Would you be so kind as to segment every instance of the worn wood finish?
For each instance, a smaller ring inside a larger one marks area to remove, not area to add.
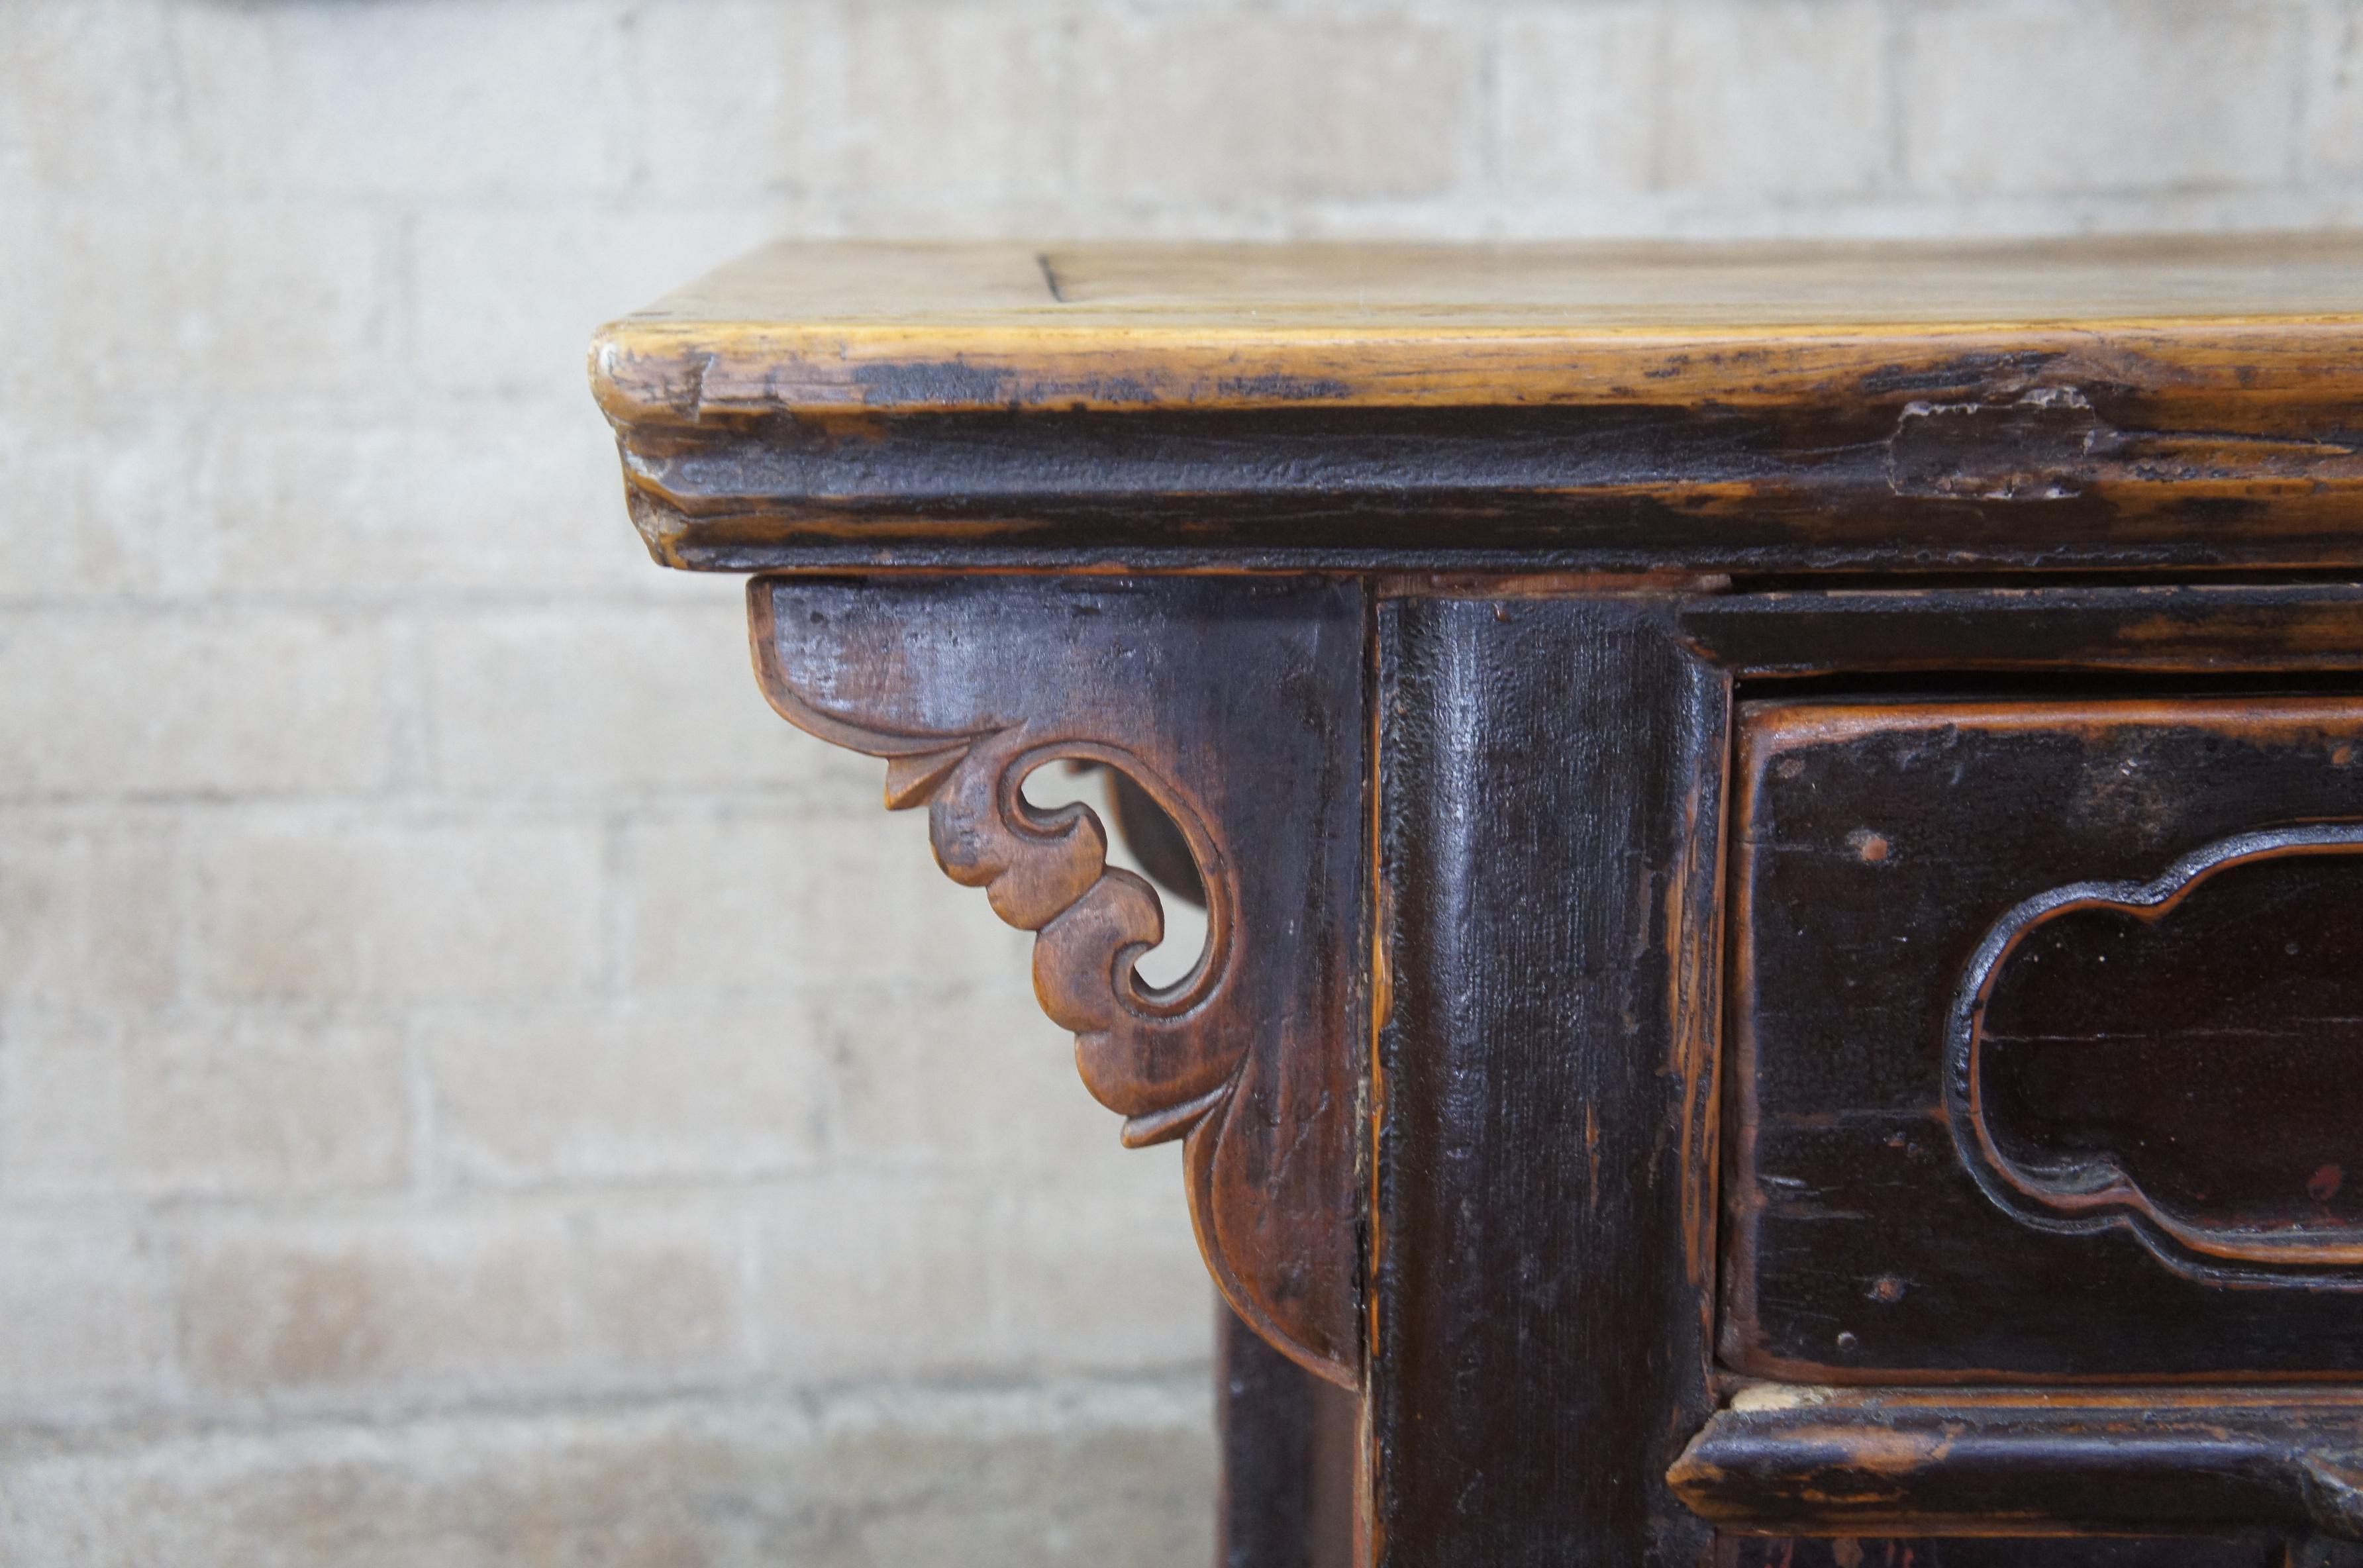
[[[1375,1554],[1381,1563],[1689,1564],[1706,1548],[1705,1531],[1668,1493],[1661,1474],[1710,1408],[1715,1015],[1714,961],[1727,684],[1678,643],[1670,600],[1399,598],[1381,614],[1381,1018],[1375,1080],[1378,1132],[1371,1288]]]
[[[1183,1138],[1193,1213],[1209,1265],[1235,1309],[1312,1371],[1348,1386],[1359,1379],[1359,977],[1364,894],[1365,609],[1358,591],[1323,584],[1045,579],[1029,581],[758,580],[750,589],[755,662],[766,694],[783,717],[826,740],[888,759],[887,804],[928,807],[937,860],[956,881],[983,887],[1001,918],[1036,933],[1035,985],[1047,1012],[1077,1033],[1078,1064],[1093,1096],[1125,1117],[1127,1143]],[[1019,792],[1026,773],[1058,758],[1084,758],[1119,770],[1152,798],[1185,837],[1208,903],[1208,946],[1193,972],[1163,991],[1140,983],[1132,964],[1162,936],[1161,908],[1145,880],[1104,865],[1104,828],[1086,807],[1039,812]]]
[[[2124,676],[2169,677],[2228,674],[2309,674],[2363,669],[2363,588],[2350,584],[2307,584],[1981,588],[1796,591],[1703,597],[1687,605],[1680,625],[1698,654],[1746,678],[1793,679],[1849,674],[1946,677],[1988,673],[2040,674],[2060,682]]]
[[[1359,1561],[1355,1507],[1359,1484],[1359,1402],[1351,1394],[1304,1371],[1224,1308],[1218,1322],[1216,1423],[1223,1453],[1222,1492],[1217,1505],[1217,1568],[1352,1568]]]
[[[1738,1370],[1824,1382],[2245,1375],[2363,1371],[2363,1230],[2344,1172],[2363,1169],[2363,1093],[2352,1070],[2352,1017],[2363,949],[2344,916],[2363,887],[2363,700],[2326,697],[2171,699],[1749,704],[1742,718],[1732,910],[1734,1119],[1726,1197],[1725,1358]]]
[[[2346,1169],[2363,1150],[2363,1100],[2354,1070],[2363,1023],[2351,1010],[2354,977],[2363,973],[2363,922],[2324,916],[2363,906],[2363,822],[2306,823],[2240,833],[2199,846],[2152,878],[2070,881],[2029,897],[1990,927],[1958,984],[1947,1023],[1946,1098],[1957,1154],[1994,1205],[2037,1230],[2074,1236],[2124,1230],[2174,1272],[2206,1283],[2351,1291],[2363,1286],[2363,1195],[2346,1186]]]
[[[635,517],[660,561],[712,570],[829,564],[1265,569],[1553,565],[1598,570],[2246,567],[2363,564],[2352,520],[2363,485],[2363,239],[2279,237],[1996,246],[1059,248],[775,247],[601,333],[592,359],[595,389],[619,435]]]
[[[2227,1534],[2192,1537],[2124,1536],[2025,1537],[1859,1537],[1808,1538],[1726,1534],[1718,1540],[1714,1568],[2300,1568],[2349,1567],[2346,1556],[2292,1558],[2290,1542],[2273,1531],[2237,1531]]]
[[[1752,1388],[1708,1424],[1673,1468],[1671,1483],[1692,1509],[1720,1523],[1783,1531],[2047,1532],[2065,1529],[2158,1533],[2269,1527],[2349,1541],[2363,1539],[2363,1394],[2346,1390],[2270,1393],[2149,1389],[2079,1397],[2046,1391],[1966,1392]]]
[[[781,712],[887,763],[890,804],[929,806],[938,858],[1037,941],[1037,988],[1133,1143],[1182,1136],[1199,1235],[1247,1333],[1226,1340],[1225,1542],[1236,1568],[1482,1562],[1807,1568],[2363,1568],[2363,236],[1977,246],[777,247],[601,334],[592,377],[619,438],[632,513],[660,562],[755,569],[758,667]],[[1117,819],[1159,884],[1209,910],[1207,958],[1167,992],[1133,976],[1161,920],[1148,884],[1105,867],[1097,820],[1026,805],[1023,775],[1053,756],[1113,767]]]

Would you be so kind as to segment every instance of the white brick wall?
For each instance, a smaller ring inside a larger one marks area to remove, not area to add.
[[[1559,235],[1971,232],[2363,223],[2363,0],[11,0],[0,30],[0,1559],[28,1563],[1198,1563],[1207,1555],[1206,1301],[1170,1151],[1126,1155],[1028,995],[1025,940],[933,870],[919,821],[877,811],[878,768],[788,732],[752,690],[736,584],[662,575],[638,554],[581,365],[591,326],[772,233]]]

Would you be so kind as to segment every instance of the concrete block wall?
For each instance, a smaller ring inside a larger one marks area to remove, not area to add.
[[[747,679],[738,586],[657,572],[636,550],[581,362],[591,326],[772,234],[1556,235],[2006,232],[2363,223],[2363,4],[2356,0],[8,0],[0,33],[0,1560],[34,1564],[1201,1563],[1209,1553],[1208,1302],[1169,1151],[1124,1154],[1026,989],[1026,942],[932,868],[920,822],[878,811],[879,768],[788,732]]]

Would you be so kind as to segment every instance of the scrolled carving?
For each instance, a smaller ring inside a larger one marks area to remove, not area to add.
[[[1232,923],[1228,863],[1193,805],[1122,747],[1077,737],[1042,738],[1026,723],[980,736],[917,736],[863,731],[811,708],[783,683],[766,682],[773,707],[793,723],[856,749],[889,758],[888,809],[928,808],[931,846],[947,875],[961,885],[983,889],[995,913],[1009,925],[1037,933],[1033,982],[1045,1013],[1077,1036],[1078,1065],[1087,1088],[1103,1105],[1125,1117],[1124,1143],[1138,1148],[1183,1136],[1215,1107],[1244,1060],[1243,1041],[1212,1037],[1195,1016],[1219,984],[1228,959]],[[1193,969],[1170,988],[1149,988],[1139,978],[1136,960],[1163,939],[1164,917],[1158,893],[1139,876],[1107,864],[1106,824],[1081,803],[1043,811],[1026,801],[1023,782],[1036,768],[1056,760],[1090,760],[1120,768],[1164,808],[1187,839],[1207,892],[1209,940]]]
[[[1309,1369],[1348,1386],[1359,1376],[1357,1018],[1352,961],[1360,949],[1361,609],[1352,591],[1322,586],[886,579],[852,583],[777,578],[750,585],[754,657],[767,699],[792,723],[835,744],[886,759],[889,809],[926,807],[936,858],[956,882],[983,889],[999,918],[1035,933],[1034,988],[1048,1016],[1076,1035],[1078,1066],[1089,1092],[1124,1118],[1123,1142],[1136,1147],[1181,1138],[1194,1223],[1212,1274],[1241,1318]],[[1106,862],[1106,828],[1088,807],[1036,808],[1022,791],[1030,772],[1060,758],[1116,768],[1162,808],[1185,840],[1205,895],[1209,937],[1196,965],[1170,987],[1147,985],[1136,962],[1163,937],[1163,911],[1149,883]]]
[[[2204,1080],[2185,1062],[2162,1094],[2125,1071],[2102,1079],[2136,1108],[2115,1108],[2117,1148],[2064,1138],[2060,1117],[2047,1121],[2041,1138],[2011,1137],[2000,1121],[1991,1055],[2012,1037],[1991,1026],[1998,990],[2037,938],[2069,917],[2115,914],[2136,934],[2157,932],[2224,874],[2291,876],[2319,858],[2363,856],[2363,823],[2310,823],[2239,834],[2193,850],[2152,881],[2075,881],[2021,901],[1989,930],[1968,965],[1947,1017],[1946,1075],[1947,1111],[1959,1157],[1988,1198],[2025,1225],[2062,1234],[2125,1229],[2173,1272],[2215,1285],[2363,1290],[2363,1220],[2352,1211],[2347,1171],[2363,1179],[2363,1134],[2356,1131],[2352,1025],[2353,948],[2340,905],[2308,885],[2275,900],[2255,893],[2170,952],[2145,953],[2140,944],[2057,943],[2042,1008],[2077,1010],[2074,1029],[2017,1041],[2056,1051],[2147,1054],[2147,1075],[2176,1074],[2166,1047],[2180,1034],[2247,1053],[2245,1071]],[[2267,1154],[2235,1166],[2221,1151],[2200,1147],[2210,1099],[2269,1073],[2277,1102],[2308,1108]],[[2145,1023],[2113,1031],[2104,1013],[2137,997]],[[2139,1108],[2164,1105],[2180,1120],[2171,1127],[2140,1130]],[[2217,996],[2228,976],[2244,988],[2226,1004]],[[2319,1122],[2319,1149],[2305,1146],[2306,1122]],[[2320,1080],[2287,1081],[2310,1062]],[[2308,991],[2333,993],[2326,1010]]]

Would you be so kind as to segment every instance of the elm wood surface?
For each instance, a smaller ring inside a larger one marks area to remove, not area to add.
[[[1707,1548],[1708,1531],[1667,1490],[1664,1471],[1710,1409],[1716,1036],[1715,930],[1728,680],[1681,646],[1668,599],[1487,600],[1408,597],[1381,607],[1381,1027],[1373,1073],[1378,1124],[1371,1249],[1371,1459],[1376,1558],[1382,1563],[1690,1564]]]
[[[1744,1433],[1760,1476],[1807,1474],[1820,1440],[1716,1406],[1715,1332],[1752,1368],[1766,1326],[1717,1307],[1717,1133],[1757,1114],[1718,1077],[1720,985],[1744,922],[1725,910],[1729,697],[1855,698],[1858,707],[2197,704],[2263,723],[2277,693],[2335,705],[2363,688],[2363,589],[2326,578],[2363,561],[2363,237],[1936,248],[789,248],[603,334],[594,380],[618,433],[635,519],[668,565],[796,574],[756,590],[760,652],[774,702],[818,734],[889,758],[890,798],[930,804],[947,867],[1043,933],[1039,988],[1136,1140],[1182,1132],[1208,1259],[1254,1329],[1337,1385],[1255,1374],[1226,1397],[1226,1544],[1252,1560],[1341,1550],[1372,1562],[2157,1565],[2354,1562],[2252,1463],[2276,1437],[2250,1409],[2235,1440],[2136,1444],[2158,1510],[2108,1538],[1994,1540],[2044,1489],[2063,1410],[2109,1398],[2169,1437],[2216,1407],[2315,1402],[2280,1455],[2320,1483],[2363,1438],[2334,1380],[2359,1374],[2338,1256],[2348,1209],[2335,1029],[2264,1046],[2282,1077],[2226,1077],[2180,1008],[2137,1030],[2187,1077],[2245,1097],[2211,1121],[2154,1093],[2133,1118],[2104,1092],[2131,1045],[2045,1039],[2099,988],[2036,980],[2115,956],[2147,911],[2179,996],[2289,958],[2253,1003],[2340,1019],[2350,859],[2247,857],[2168,908],[2136,898],[2187,856],[2347,812],[2291,750],[2267,768],[2164,748],[2097,812],[2027,763],[1960,807],[2002,845],[1992,866],[1968,854],[1909,911],[1855,904],[1840,870],[1809,922],[1957,944],[1906,1000],[1927,1027],[1897,1055],[1840,1051],[1800,1080],[1843,1134],[1853,1068],[1927,1055],[1926,1169],[1882,1186],[1867,1150],[1823,1173],[1892,1221],[1844,1257],[1784,1254],[1785,1333],[1832,1342],[1795,1376],[2057,1378],[2014,1410],[1990,1387],[1947,1387],[2014,1485],[1873,1527],[1699,1490],[1683,1444]],[[1051,754],[1115,763],[1179,840],[1215,924],[1216,955],[1179,1000],[1141,991],[1129,961],[1157,929],[1145,886],[1104,871],[1097,823],[1028,812],[1016,776]],[[1940,1263],[1984,1301],[1835,1365],[1836,1317],[1923,1310],[1928,1295],[1872,1255],[1950,1245]],[[2199,1537],[2174,1521],[2184,1494],[2249,1500]],[[1989,976],[1962,981],[2014,909],[2069,891],[2006,938]],[[1974,1078],[1978,1125],[1964,1141],[1944,1086]],[[2141,837],[2145,792],[2170,801],[2160,842]],[[1332,1439],[1350,1405],[1364,1444],[1345,1466]],[[1276,1368],[1234,1335],[1234,1369]],[[1681,1496],[1733,1521],[1720,1540]]]
[[[1216,1426],[1222,1450],[1222,1489],[1217,1504],[1217,1568],[1351,1568],[1362,1559],[1355,1523],[1359,1402],[1350,1392],[1306,1372],[1264,1341],[1226,1308],[1219,1310],[1215,1354],[1217,1368]]]
[[[1002,919],[1036,932],[1036,990],[1051,1019],[1076,1032],[1078,1062],[1092,1094],[1124,1117],[1129,1144],[1183,1138],[1190,1204],[1203,1252],[1232,1308],[1313,1372],[1350,1386],[1361,1372],[1359,1273],[1360,1006],[1365,896],[1365,606],[1353,589],[1317,583],[1132,582],[1107,580],[759,580],[749,586],[754,658],[764,693],[782,717],[826,740],[888,759],[887,805],[927,808],[936,856],[953,879],[984,889]],[[1143,985],[1133,963],[1162,937],[1161,906],[1147,881],[1104,864],[1104,828],[1086,807],[1038,812],[1020,793],[1027,772],[1065,757],[1120,769],[1179,827],[1193,857],[1209,911],[1206,949],[1193,971],[1162,991]]]
[[[1373,1561],[1414,1564],[1496,1556],[1550,1562],[1688,1561],[1705,1538],[1658,1474],[1709,1410],[1704,1209],[1712,1202],[1714,932],[1718,878],[1711,867],[1724,742],[1694,733],[1738,668],[1843,672],[1828,627],[1850,624],[1865,677],[1920,670],[1967,625],[1998,659],[2014,614],[2035,628],[2022,658],[2058,668],[2096,651],[2132,646],[2171,679],[2269,671],[2294,650],[2316,653],[2355,596],[2346,589],[2129,590],[1700,597],[1645,583],[1619,596],[1606,583],[1477,586],[1388,581],[1377,611],[1385,734],[1378,768],[1387,849],[1376,887],[1388,919],[1374,1001],[1386,1027],[1372,1085],[1380,1136],[1368,1305],[1375,1349],[1367,1411],[1371,1445],[1359,1489]],[[926,654],[925,624],[968,626],[967,615],[911,618],[949,588],[1012,607],[996,639],[962,633],[930,684],[972,696],[1004,683],[975,649],[1027,646],[1015,690],[1049,691],[1060,658],[1098,691],[1135,641],[1073,649],[1071,621],[1044,612],[1045,593],[1128,592],[1180,622],[1222,622],[1256,580],[1072,580],[988,578],[947,584],[897,578],[843,583],[778,580],[758,593],[824,592],[879,605],[877,636],[842,640],[827,668],[889,671]],[[1619,1043],[1660,1025],[1690,1043],[1683,1066]],[[2192,1565],[2247,1560],[2209,1540],[2138,1560]],[[1284,1448],[1304,1406],[1281,1397],[1260,1418]],[[1272,591],[1341,595],[1363,614],[1369,600],[1335,585],[1297,582]],[[1267,1490],[1254,1504],[1288,1538],[1286,1501]],[[1636,875],[1680,912],[1642,911]],[[957,726],[931,718],[896,727],[905,739]],[[2184,1452],[2202,1479],[2219,1451]],[[1676,783],[1680,756],[1703,771]]]
[[[1866,1533],[1969,1531],[2038,1534],[2064,1529],[2174,1532],[2275,1526],[2299,1537],[2315,1533],[2350,1543],[2363,1535],[2363,1391],[2139,1391],[2132,1394],[1808,1389],[1751,1388],[1707,1424],[1673,1469],[1671,1483],[1691,1508],[1721,1523],[1771,1529]]]
[[[2363,903],[2363,823],[2313,823],[2240,833],[2198,847],[2150,880],[2084,880],[2047,889],[2016,906],[1990,930],[1958,986],[1947,1032],[1946,1094],[1958,1154],[1995,1206],[2036,1228],[2064,1235],[2124,1229],[2174,1272],[2211,1283],[2352,1290],[2363,1286],[2363,1193],[2346,1186],[2346,1169],[2363,1151],[2363,1107],[2353,1085],[2363,1021],[2354,1013],[2353,978],[2363,972],[2363,922],[2334,918]],[[2227,1135],[2226,1123],[2253,1120],[2274,1136]],[[2247,1103],[2261,1084],[2270,1103]]]
[[[2363,562],[2353,518],[2363,481],[2363,237],[2276,237],[1969,246],[1220,247],[774,246],[601,333],[592,355],[595,391],[618,433],[635,517],[660,561],[711,570],[820,565],[1251,568],[1453,566],[1793,570],[2332,566]]]
[[[1908,589],[1778,591],[1700,598],[1686,602],[1680,623],[1683,637],[1702,657],[1746,677],[1781,680],[1847,674],[1881,679],[1902,692],[1936,678],[1992,673],[2033,674],[2058,681],[2139,677],[2314,674],[2363,668],[2363,587],[2336,583],[2306,584]]]
[[[1718,1540],[1715,1568],[2300,1568],[2283,1537],[2272,1531],[2240,1531],[2226,1537],[2076,1537],[2058,1539],[2015,1537],[1866,1537],[1809,1538],[1727,1534]],[[2329,1562],[2307,1559],[2313,1568],[2332,1568]]]
[[[2363,1216],[2345,1173],[2363,1174],[2363,1078],[2354,1072],[2363,979],[2363,701],[2335,696],[2116,700],[1747,703],[1740,718],[1731,909],[1734,1111],[1725,1190],[1724,1359],[1737,1371],[1820,1382],[2283,1375],[2363,1371]]]

